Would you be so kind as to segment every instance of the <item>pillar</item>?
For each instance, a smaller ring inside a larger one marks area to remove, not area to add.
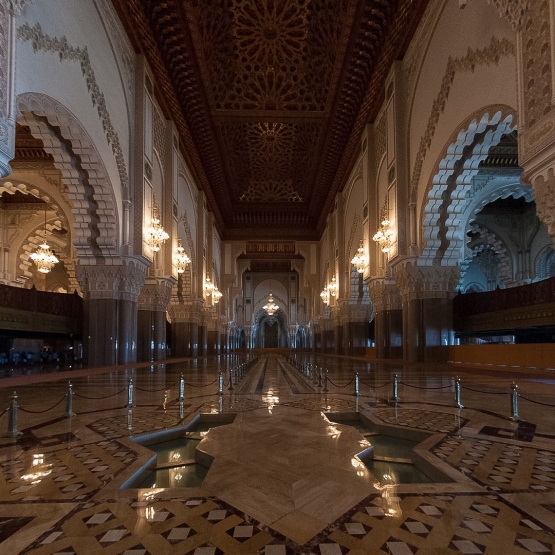
[[[138,361],[156,361],[166,358],[166,311],[171,295],[172,288],[175,278],[158,278],[148,277],[139,297],[138,326]]]
[[[76,276],[83,292],[84,306],[83,339],[83,361],[90,366],[100,366],[135,362],[137,354],[137,300],[146,275],[146,266],[142,260],[113,258],[112,265],[90,264],[86,265],[80,262],[76,269]]]

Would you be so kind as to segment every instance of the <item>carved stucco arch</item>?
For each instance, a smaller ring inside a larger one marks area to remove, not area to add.
[[[467,272],[473,260],[484,250],[490,246],[499,257],[498,264],[499,271],[498,280],[506,285],[513,280],[513,261],[510,252],[505,243],[495,232],[485,226],[474,223],[471,231],[477,235],[477,237],[466,250],[468,253],[460,268],[460,279],[458,287],[459,289]]]
[[[21,276],[28,279],[32,276],[31,268],[32,264],[29,255],[35,251],[39,244],[46,240],[51,246],[57,247],[55,250],[58,257],[64,264],[68,272],[71,288],[79,290],[78,284],[75,278],[75,260],[71,253],[71,246],[69,240],[52,232],[56,231],[69,230],[71,226],[69,219],[64,209],[60,204],[59,200],[60,195],[47,191],[40,185],[12,178],[8,178],[0,181],[0,195],[6,192],[12,194],[17,191],[26,194],[32,195],[45,202],[51,212],[55,212],[55,216],[48,219],[46,223],[46,233],[44,229],[44,222],[43,218],[38,218],[32,226],[32,232],[27,228],[19,228],[25,237],[18,247],[18,251],[15,256],[16,266],[22,273],[15,276],[16,280]],[[33,220],[29,220],[30,225]]]
[[[516,113],[511,107],[500,105],[480,110],[469,117],[451,137],[436,166],[437,170],[430,180],[424,197],[425,201],[422,206],[422,241],[423,249],[418,265],[433,266],[437,265],[448,266],[456,266],[460,260],[465,241],[464,225],[461,217],[467,206],[469,193],[472,186],[472,178],[478,174],[480,161],[487,159],[490,147],[497,145],[504,134],[515,130]]]
[[[79,259],[94,258],[98,261],[118,255],[118,244],[119,227],[117,205],[109,175],[92,141],[79,121],[68,109],[56,100],[43,94],[25,93],[17,97],[18,115],[18,122],[29,127],[31,134],[42,141],[46,152],[53,156],[55,167],[60,170],[62,182],[68,193],[68,199],[75,222],[72,232],[72,239]]]

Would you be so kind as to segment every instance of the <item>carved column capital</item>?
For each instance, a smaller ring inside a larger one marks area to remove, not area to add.
[[[379,278],[373,279],[369,282],[369,294],[376,312],[380,312],[386,310],[396,310],[401,308],[401,298],[395,281],[389,278]]]
[[[161,311],[165,312],[171,297],[172,288],[175,280],[172,278],[158,278],[148,277],[146,280],[138,298],[139,310]]]
[[[439,266],[419,266],[415,265],[413,260],[407,261],[406,260],[396,265],[392,269],[394,278],[398,288],[401,298],[405,301],[414,299],[433,298],[449,298],[454,296],[459,279],[459,270],[458,266],[449,267]]]
[[[97,264],[78,264],[76,268],[76,276],[79,282],[85,299],[118,299],[136,301],[145,279],[147,266],[142,261],[133,259],[115,259],[113,265]]]
[[[172,323],[179,322],[195,323],[200,325],[202,323],[203,315],[203,311],[202,302],[188,301],[190,302],[178,302],[173,298],[167,307]]]

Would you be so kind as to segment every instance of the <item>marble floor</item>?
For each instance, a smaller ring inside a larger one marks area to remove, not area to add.
[[[227,554],[303,555],[378,554],[555,554],[555,372],[536,369],[389,364],[344,357],[298,354],[297,359],[322,370],[309,376],[281,355],[269,354],[254,360],[248,370],[228,373],[246,360],[234,355],[124,368],[68,369],[62,373],[33,371],[5,372],[0,381],[0,543],[0,554],[90,555]],[[178,487],[193,464],[161,464],[146,444],[158,433],[170,438],[175,431],[196,441],[195,460],[209,469],[202,483],[193,487]],[[379,452],[378,434],[416,442],[411,453]],[[136,487],[146,467],[164,469],[165,486]],[[220,423],[206,432],[184,432],[201,419],[205,425]],[[455,374],[460,376],[462,409],[456,406]],[[414,484],[410,468],[421,470],[429,479]],[[8,408],[15,400],[18,406],[16,423]],[[513,395],[512,382],[518,383],[518,396]],[[184,399],[179,400],[181,380],[184,385]]]

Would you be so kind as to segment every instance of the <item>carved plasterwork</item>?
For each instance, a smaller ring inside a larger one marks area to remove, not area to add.
[[[443,8],[446,4],[446,0],[431,0],[424,14],[403,60],[403,67],[406,95],[408,99],[412,100],[415,87],[418,81],[419,72],[426,57],[427,51],[438,22],[443,12]]]
[[[1,0],[0,4],[4,4],[11,12],[15,16],[19,15],[23,10],[25,6],[31,4],[34,0]]]
[[[86,265],[78,264],[76,270],[76,276],[79,281],[85,299],[117,299],[137,301],[145,280],[147,266],[142,262],[135,259],[121,260],[121,264],[109,265]]]
[[[404,260],[392,267],[393,276],[401,297],[405,301],[414,299],[435,298],[450,298],[454,296],[459,279],[459,267],[442,267],[418,266],[414,265],[414,261]]]
[[[509,22],[512,28],[516,31],[520,30],[524,20],[525,14],[529,13],[529,9],[533,6],[541,3],[537,0],[487,0],[489,4],[494,5],[500,16],[505,17]]]
[[[376,312],[380,312],[386,310],[399,310],[402,306],[401,297],[397,286],[395,282],[388,278],[372,279],[368,285],[369,289],[370,298]]]
[[[172,300],[168,305],[167,309],[172,323],[179,322],[183,322],[192,323],[200,325],[203,320],[203,307],[202,303],[196,301],[188,303],[178,303]]]
[[[432,110],[429,116],[426,129],[421,139],[418,152],[414,163],[411,181],[411,197],[416,200],[423,163],[427,153],[431,146],[439,120],[445,109],[455,77],[458,73],[474,71],[476,66],[485,65],[497,65],[502,57],[514,56],[516,52],[515,44],[505,38],[499,39],[492,37],[490,45],[480,50],[469,49],[465,56],[458,58],[449,57],[440,88],[432,104]]]
[[[17,100],[21,123],[29,128],[32,135],[43,141],[45,151],[54,156],[55,165],[61,173],[63,186],[70,195],[71,208],[76,224],[73,231],[72,240],[80,258],[95,256],[116,256],[117,222],[118,214],[112,185],[100,156],[79,122],[66,108],[53,98],[40,94],[26,93],[19,96]]]
[[[162,278],[158,279],[154,278],[147,278],[138,298],[138,310],[161,311],[165,312],[171,297],[172,288],[174,281],[173,279],[166,279]]]
[[[453,134],[446,146],[424,197],[427,201],[423,205],[423,246],[420,264],[429,266],[456,265],[462,256],[465,239],[460,227],[466,225],[461,216],[473,201],[473,177],[477,176],[480,170],[479,164],[487,159],[489,150],[493,146],[499,144],[503,137],[514,132],[515,111],[505,106],[493,106],[484,113],[473,115],[458,129]],[[508,184],[498,183],[499,197],[503,194],[503,186]]]
[[[363,304],[354,304],[347,302],[345,302],[340,305],[338,316],[340,324],[343,325],[350,323],[363,323],[370,322],[374,316],[374,310],[372,305],[370,302]]]
[[[135,56],[132,45],[128,38],[117,14],[112,4],[109,0],[93,0],[96,6],[102,21],[105,27],[113,48],[120,72],[123,74],[123,80],[127,97],[132,107],[134,103]]]
[[[535,124],[540,122],[552,109],[553,92],[552,85],[552,60],[551,35],[552,31],[550,21],[550,9],[548,1],[535,0],[526,14],[525,23],[522,33],[522,80],[525,121],[526,128],[533,128]]]
[[[154,146],[158,153],[162,161],[163,169],[166,159],[166,142],[165,138],[166,134],[166,124],[157,106],[153,111],[153,126]]]
[[[65,36],[52,38],[43,32],[39,22],[32,27],[26,22],[17,29],[17,38],[24,41],[31,41],[34,51],[54,52],[58,54],[61,61],[69,60],[79,63],[91,97],[92,104],[96,109],[105,133],[106,139],[115,157],[122,188],[128,188],[129,184],[125,161],[118,134],[113,125],[107,107],[105,97],[98,84],[94,70],[92,66],[87,47],[82,48],[70,46]]]

